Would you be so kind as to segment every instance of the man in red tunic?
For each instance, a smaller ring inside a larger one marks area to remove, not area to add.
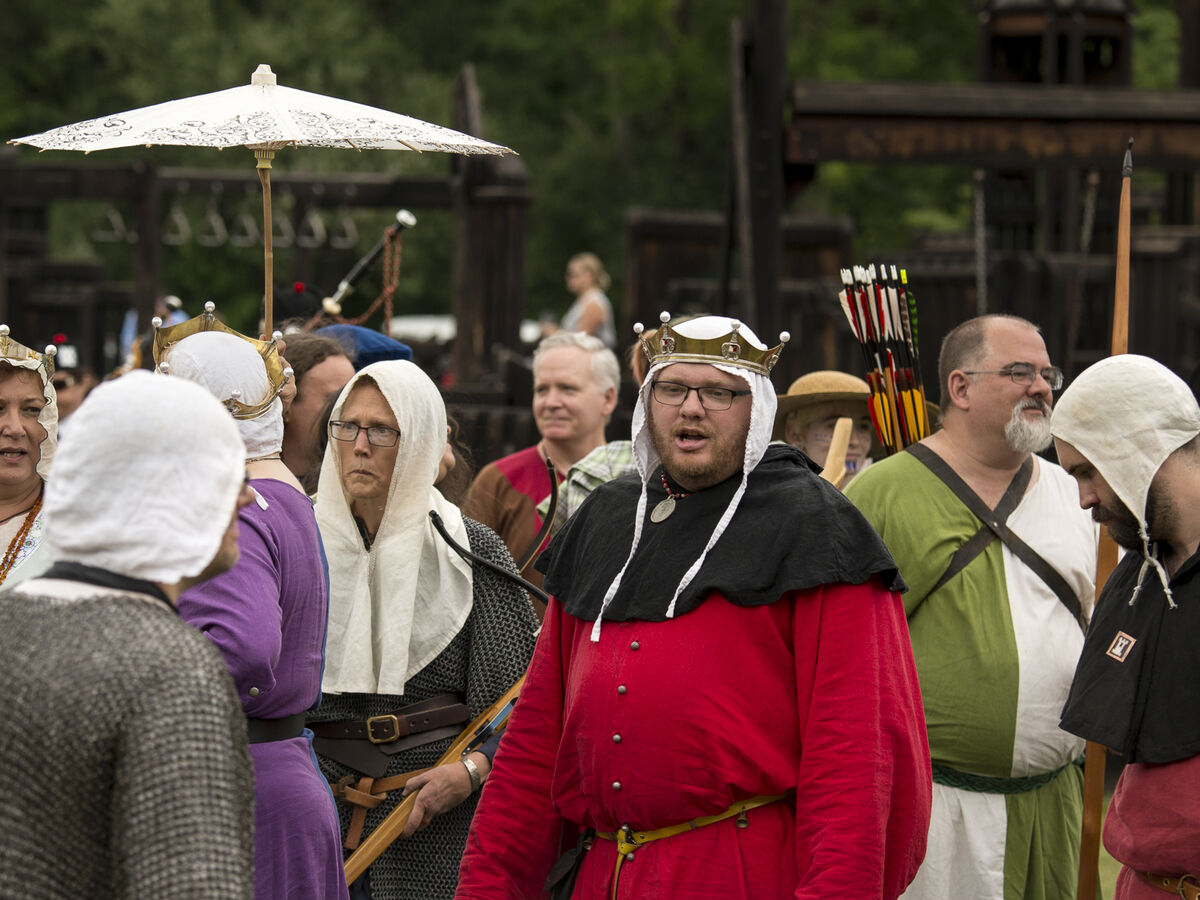
[[[547,895],[585,900],[761,900],[898,897],[923,859],[931,796],[930,765],[919,691],[893,559],[866,520],[794,448],[770,443],[776,400],[768,375],[782,347],[767,348],[740,322],[708,315],[671,327],[664,313],[662,328],[641,338],[650,363],[633,418],[633,444],[639,474],[601,485],[563,529],[540,560],[552,598],[528,677],[478,809],[462,865],[457,897],[467,900],[523,900]]]
[[[497,531],[515,558],[525,553],[543,523],[535,508],[551,491],[546,459],[552,460],[558,481],[564,479],[572,466],[605,441],[604,428],[616,405],[621,370],[615,355],[598,338],[575,332],[559,332],[541,341],[533,356],[534,395],[532,409],[541,440],[535,445],[485,465],[472,484],[462,509],[467,515]],[[529,572],[530,581],[541,587],[542,575]]]

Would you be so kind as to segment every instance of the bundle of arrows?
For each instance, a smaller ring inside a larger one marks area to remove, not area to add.
[[[872,263],[869,267],[856,266],[840,272],[844,288],[838,295],[840,304],[854,334],[862,348],[872,395],[868,406],[876,433],[889,454],[896,452],[928,435],[930,424],[917,350],[918,324],[915,295],[908,287],[906,270]]]

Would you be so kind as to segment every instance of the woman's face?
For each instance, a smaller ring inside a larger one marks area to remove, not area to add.
[[[579,261],[571,261],[567,266],[565,278],[567,288],[573,294],[577,296],[597,284],[594,273],[583,263]]]
[[[842,400],[817,404],[810,412],[807,425],[797,434],[789,428],[786,437],[788,442],[802,450],[819,465],[825,466],[834,427],[839,418],[850,418],[853,424],[846,456],[846,467],[849,475],[855,473],[869,456],[873,434],[873,430],[866,401]]]

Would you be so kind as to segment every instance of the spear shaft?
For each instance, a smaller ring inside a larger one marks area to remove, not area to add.
[[[1097,893],[1099,852],[1101,833],[1105,767],[1107,750],[1102,744],[1088,740],[1085,753],[1083,812],[1077,900],[1094,900]],[[1130,237],[1131,225],[1132,137],[1127,147],[1123,163],[1119,211],[1111,349],[1111,356],[1128,353],[1130,282]],[[1098,548],[1095,595],[1097,602],[1109,576],[1115,567],[1118,557],[1116,546],[1106,528],[1102,529]]]

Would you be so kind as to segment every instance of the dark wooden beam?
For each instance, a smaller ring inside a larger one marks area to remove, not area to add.
[[[345,204],[357,207],[449,208],[454,204],[449,178],[404,178],[372,173],[342,174],[291,173],[272,169],[272,183],[278,191],[294,194],[297,199],[314,206],[336,207]],[[70,199],[125,198],[136,195],[150,167],[140,165],[47,165],[0,166],[0,194],[11,197],[36,197],[43,200]],[[155,171],[163,193],[168,194],[173,190],[186,190],[192,194],[205,193],[217,187],[230,192],[260,187],[253,166],[243,171],[190,168],[160,168]]]
[[[801,83],[792,87],[793,118],[787,133],[786,160],[794,164],[812,164],[831,160],[904,163],[936,163],[989,167],[1111,167],[1130,137],[1134,137],[1139,166],[1168,169],[1200,169],[1200,90],[1147,91],[1113,88],[1092,89],[1073,86],[866,84]]]

